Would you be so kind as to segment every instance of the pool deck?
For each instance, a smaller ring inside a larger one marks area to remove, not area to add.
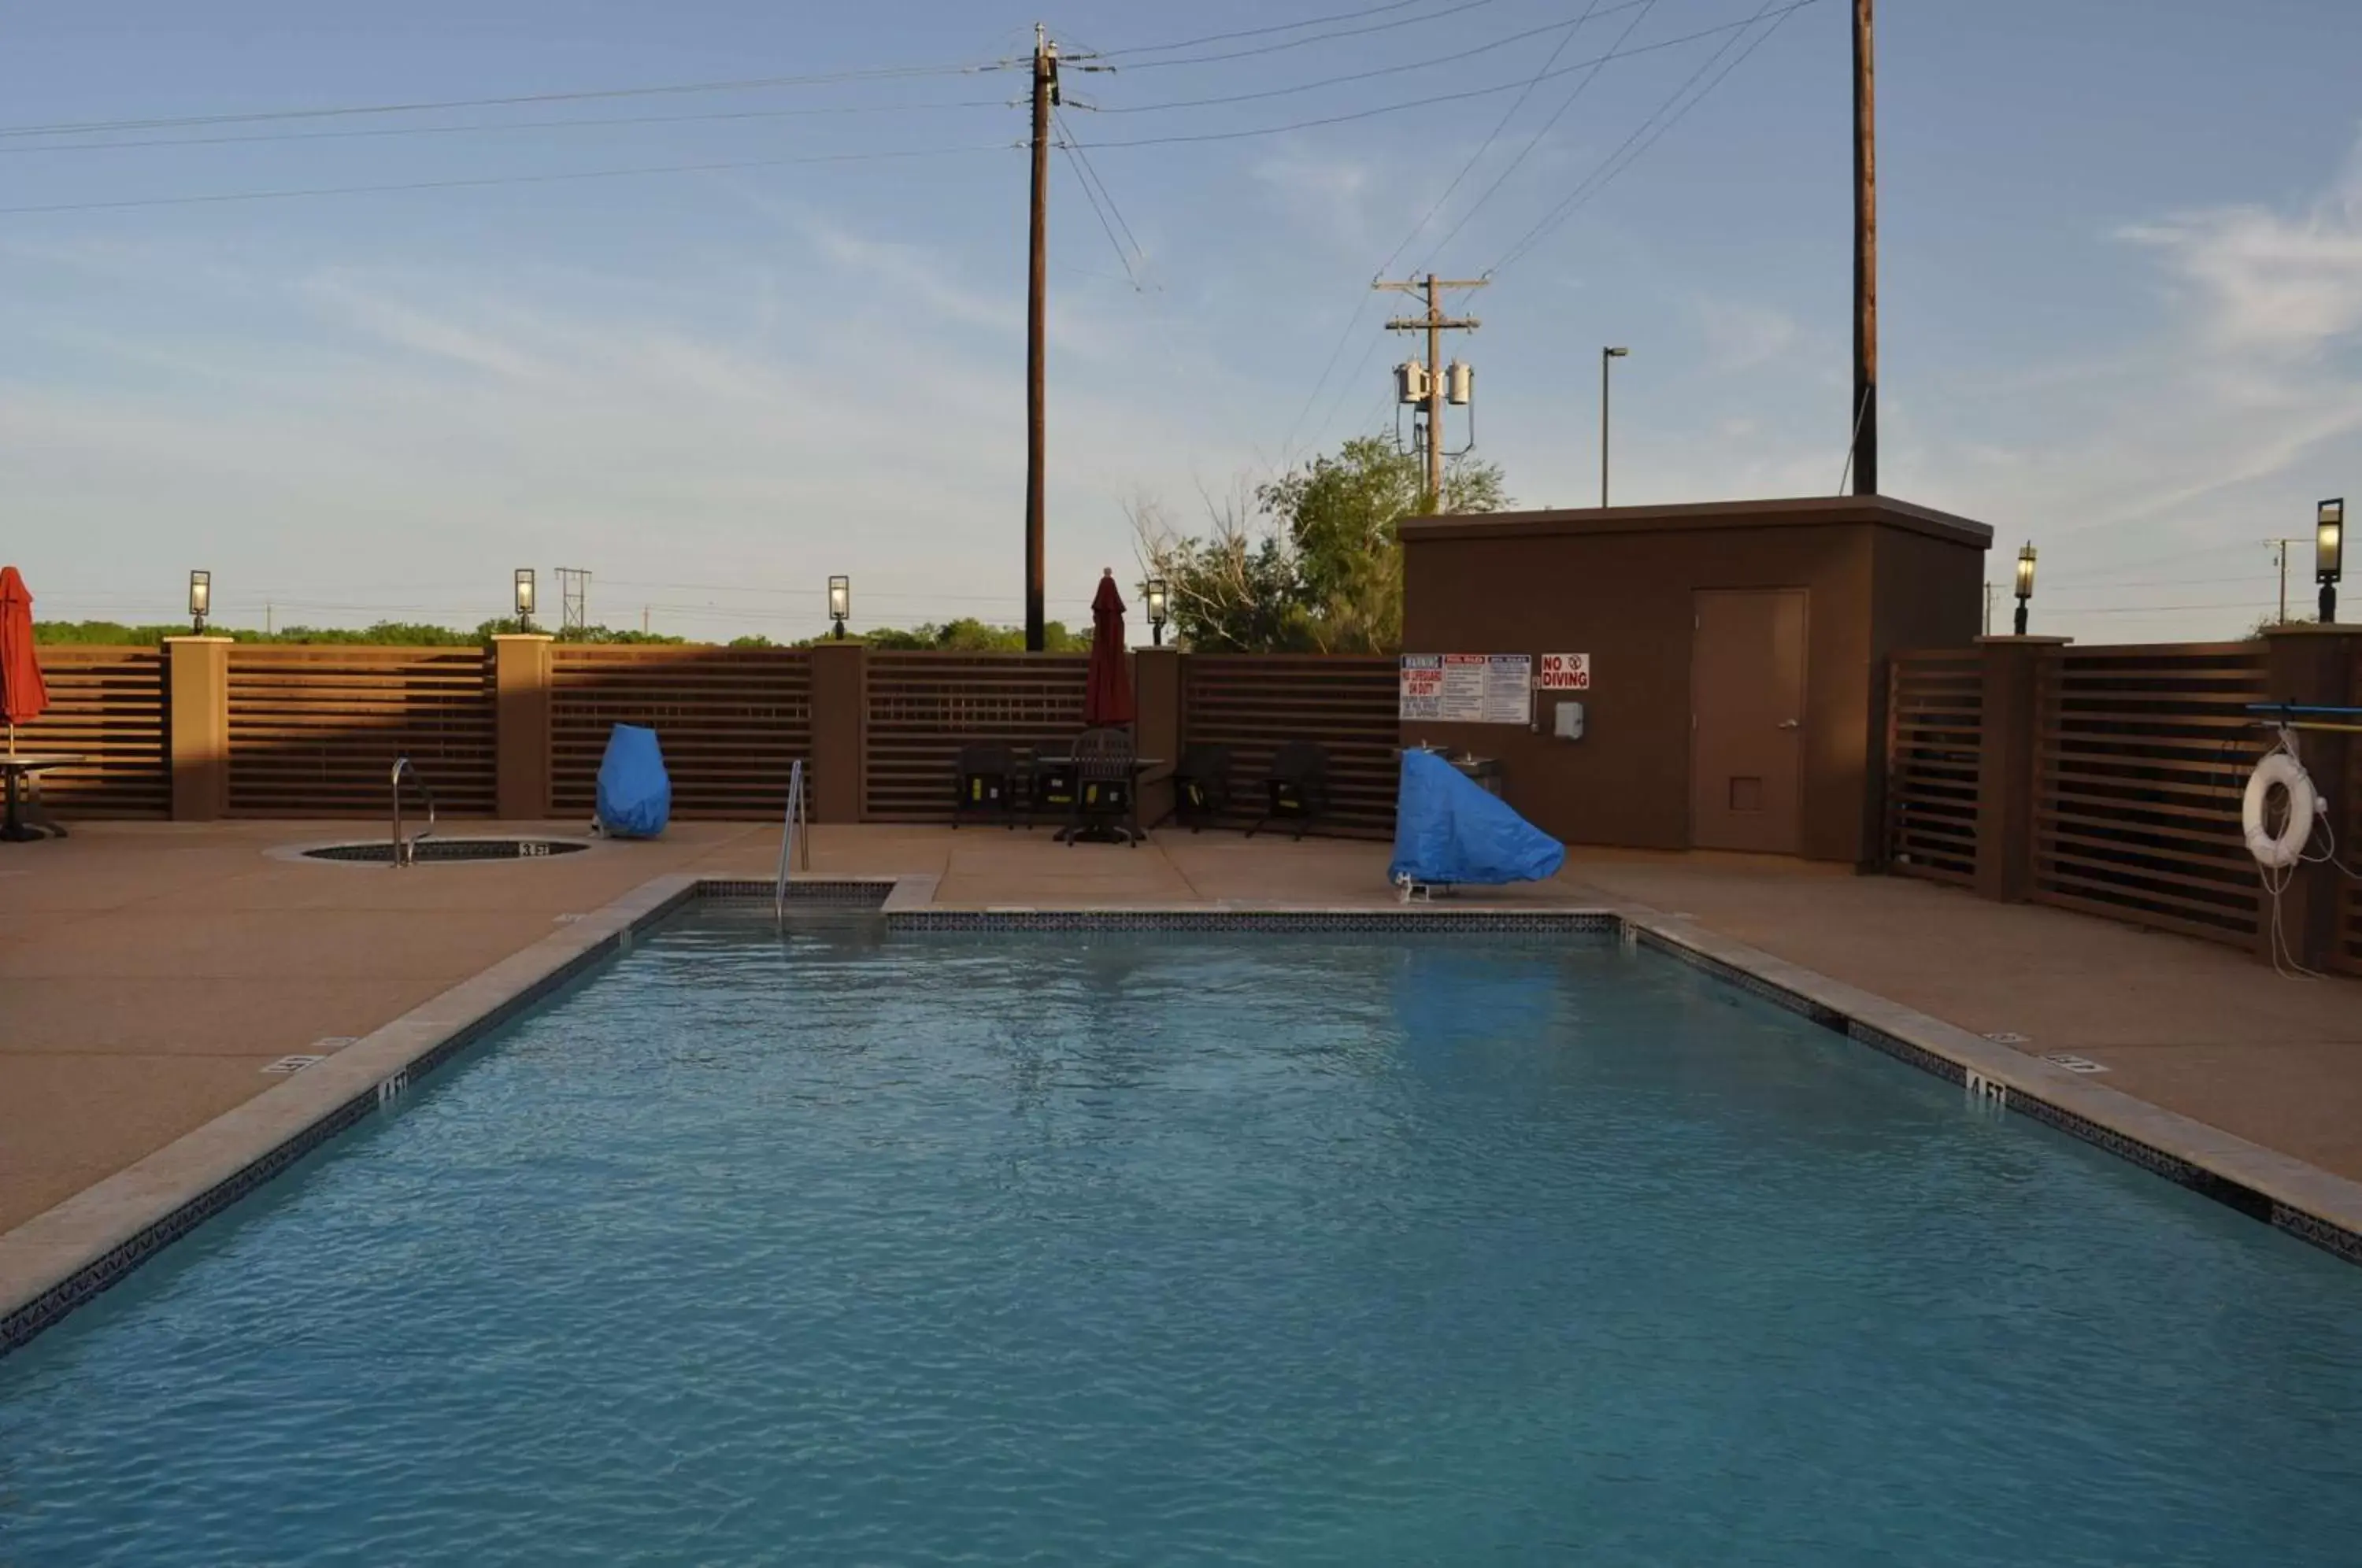
[[[368,1033],[650,880],[670,873],[768,878],[777,861],[775,827],[680,823],[658,844],[612,845],[543,861],[389,868],[292,861],[267,853],[290,845],[370,836],[368,823],[237,823],[215,824],[88,823],[66,842],[0,845],[0,1231],[6,1231],[284,1080],[262,1070],[277,1059]],[[2093,1080],[2348,1178],[2362,1179],[2362,981],[2286,981],[2242,952],[2045,908],[1991,904],[1947,888],[1763,857],[1578,851],[1559,880],[1459,903],[1655,911],[1981,1035],[2019,1035],[2027,1053],[2075,1053],[2108,1068]],[[812,876],[934,876],[937,903],[968,907],[1383,907],[1385,845],[1163,832],[1146,847],[1056,846],[1046,832],[824,825],[813,833]],[[456,827],[452,834],[575,834],[568,823]]]

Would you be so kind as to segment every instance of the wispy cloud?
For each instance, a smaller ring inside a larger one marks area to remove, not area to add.
[[[1716,374],[1737,374],[1774,360],[1793,350],[1803,337],[1803,329],[1794,317],[1776,308],[1728,299],[1708,297],[1695,301],[1693,309],[1706,353],[1706,370]]]

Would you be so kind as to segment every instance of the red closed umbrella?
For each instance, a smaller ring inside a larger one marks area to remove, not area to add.
[[[7,724],[9,752],[15,752],[15,726],[39,717],[49,706],[49,698],[39,668],[33,640],[32,598],[17,568],[10,566],[0,569],[0,710]]]
[[[1136,714],[1126,659],[1125,609],[1110,569],[1106,569],[1092,604],[1093,639],[1089,658],[1084,715],[1087,726],[1131,724]]]

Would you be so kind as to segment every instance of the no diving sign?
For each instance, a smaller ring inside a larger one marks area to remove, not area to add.
[[[1561,653],[1540,655],[1536,683],[1538,689],[1545,690],[1584,690],[1591,685],[1590,656],[1586,653]]]

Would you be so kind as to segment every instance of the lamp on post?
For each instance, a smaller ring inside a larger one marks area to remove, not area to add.
[[[1169,619],[1169,590],[1165,580],[1152,577],[1142,586],[1145,616],[1152,632],[1153,646],[1161,647],[1164,629]]]
[[[204,635],[210,609],[210,570],[192,570],[189,575],[189,599],[188,607],[195,635]]]
[[[827,592],[827,605],[828,616],[833,623],[833,638],[843,640],[845,635],[845,624],[850,613],[850,598],[849,577],[843,575],[833,575],[828,579]]]
[[[1611,359],[1628,356],[1629,351],[1628,347],[1604,347],[1602,350],[1601,447],[1601,508],[1606,509],[1609,503],[1609,367]]]
[[[2342,575],[2343,497],[2320,502],[2317,510],[2316,540],[2316,576],[2319,586],[2319,619],[2323,624],[2335,621],[2336,585]]]
[[[529,633],[533,630],[532,621],[535,607],[535,576],[534,569],[517,569],[514,573],[514,613],[520,631]]]
[[[2014,592],[2016,600],[2014,626],[2015,635],[2023,637],[2027,634],[2028,604],[2034,591],[2036,557],[2036,547],[2029,541],[2021,548],[2016,562]]]

